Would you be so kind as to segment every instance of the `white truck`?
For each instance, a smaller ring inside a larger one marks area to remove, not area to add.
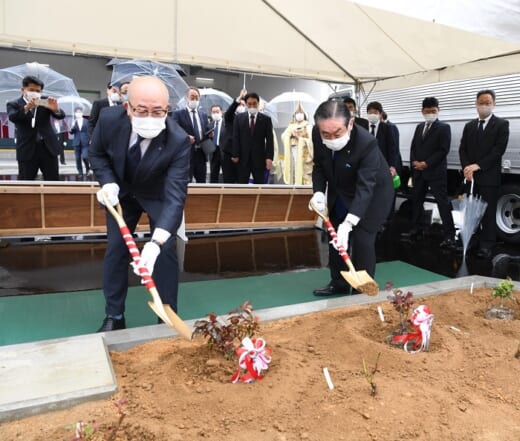
[[[400,151],[405,169],[401,180],[404,184],[403,195],[407,195],[406,183],[409,175],[409,162],[411,141],[417,124],[424,121],[421,113],[422,101],[425,97],[434,96],[439,100],[440,106],[439,119],[450,124],[452,138],[450,152],[448,156],[448,187],[450,195],[455,197],[460,190],[463,179],[459,158],[458,151],[464,125],[470,120],[477,117],[475,105],[477,91],[490,88],[496,92],[496,107],[494,114],[509,120],[510,134],[508,146],[502,160],[502,182],[496,215],[497,232],[499,237],[506,242],[520,244],[520,74],[436,83],[403,89],[370,93],[358,106],[365,117],[366,104],[371,101],[379,101],[388,115],[389,120],[398,126],[400,134]]]

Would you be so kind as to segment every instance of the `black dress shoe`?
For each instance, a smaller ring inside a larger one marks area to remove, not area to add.
[[[350,292],[350,287],[346,288],[339,288],[331,284],[329,284],[324,287],[320,288],[319,288],[313,291],[314,296],[321,296],[342,295],[350,295],[351,291]]]
[[[116,319],[112,317],[105,317],[101,326],[97,331],[98,332],[105,332],[117,330],[126,329],[125,319],[124,318],[120,319]]]
[[[487,248],[481,248],[477,251],[476,255],[478,258],[485,259],[491,259],[493,254],[491,249]]]

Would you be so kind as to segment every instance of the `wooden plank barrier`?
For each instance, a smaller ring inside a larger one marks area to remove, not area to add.
[[[316,221],[315,215],[307,209],[308,202],[312,194],[312,188],[308,186],[190,184],[185,207],[186,227],[188,231],[211,230],[313,227]],[[99,189],[97,182],[51,182],[3,181],[0,185],[0,237],[12,237],[46,235],[60,235],[105,234],[105,211],[97,201],[95,194]],[[143,215],[136,230],[144,233],[149,231],[147,215]]]

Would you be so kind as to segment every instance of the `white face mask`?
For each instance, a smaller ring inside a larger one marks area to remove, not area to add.
[[[295,114],[295,120],[298,122],[300,122],[304,120],[305,115],[302,113],[300,112]]]
[[[494,107],[495,106],[489,105],[477,105],[477,109],[479,116],[483,119],[487,118],[488,116],[492,114]]]
[[[41,97],[41,93],[39,92],[30,91],[26,91],[25,94],[26,97],[28,101],[31,101],[33,99],[40,99]]]
[[[77,112],[76,111],[75,116],[77,119],[81,119],[83,117],[83,113],[81,112]]]
[[[438,117],[438,113],[430,113],[426,114],[423,114],[423,118],[424,117],[426,123],[433,123]]]
[[[109,97],[111,99],[109,100],[116,103],[120,102],[120,96],[119,94],[114,92],[115,93],[111,93]]]
[[[197,100],[191,100],[189,101],[188,102],[188,106],[191,110],[195,110],[197,109],[199,105],[199,101]]]
[[[132,127],[135,132],[139,135],[146,139],[150,139],[154,138],[161,133],[161,131],[165,129],[165,124],[166,116],[162,118],[146,117],[132,117]]]
[[[258,114],[258,108],[248,108],[248,111],[251,116],[254,116]]]
[[[349,142],[350,138],[350,131],[347,130],[345,134],[338,138],[330,140],[326,139],[322,139],[323,142],[326,147],[333,151],[338,151],[345,147],[348,142]]]
[[[212,119],[214,122],[221,121],[222,118],[222,114],[220,113],[212,113]]]
[[[376,123],[380,121],[380,116],[377,114],[367,114],[367,118],[370,124],[378,124]]]
[[[237,114],[244,113],[246,110],[244,106],[238,106],[236,110],[236,112]]]

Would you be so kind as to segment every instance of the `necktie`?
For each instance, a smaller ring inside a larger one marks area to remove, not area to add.
[[[192,116],[192,122],[194,131],[194,135],[196,140],[196,144],[200,144],[201,138],[199,128],[197,121],[196,114],[196,110],[191,110]]]
[[[371,131],[370,133],[375,136],[375,124],[371,124],[370,127],[371,127]]]
[[[484,133],[484,126],[485,120],[479,120],[479,123],[477,131],[477,136],[480,141],[483,137]]]
[[[213,141],[216,146],[220,145],[219,144],[219,140],[220,122],[218,121],[216,121],[214,131]]]
[[[126,166],[125,173],[127,181],[133,182],[137,168],[141,159],[141,153],[140,144],[144,137],[138,136],[137,140],[128,150],[126,160]]]
[[[424,128],[422,136],[424,140],[424,138],[425,138],[430,128],[431,124],[431,123],[427,122],[429,123],[426,123]]]
[[[254,133],[255,125],[255,119],[254,115],[251,115],[250,118],[250,131],[251,137]]]

